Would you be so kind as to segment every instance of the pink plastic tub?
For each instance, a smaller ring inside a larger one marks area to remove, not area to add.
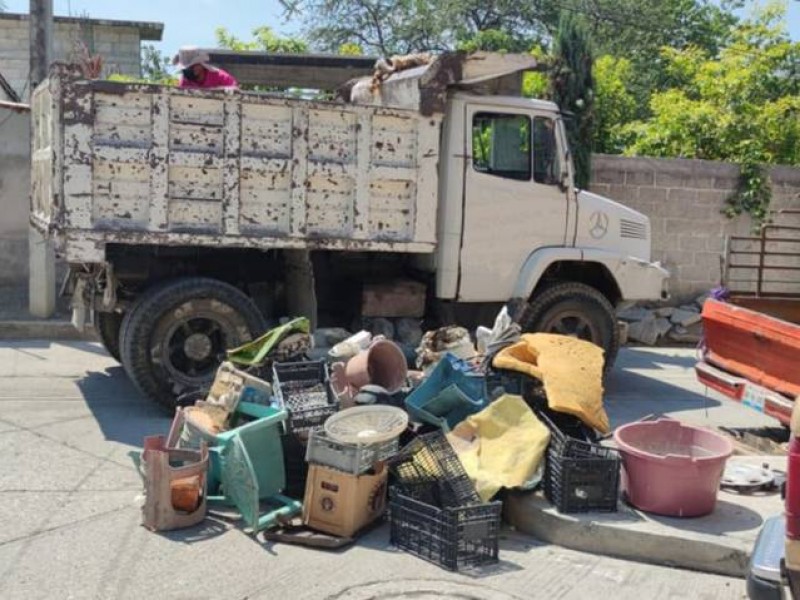
[[[632,505],[644,511],[668,516],[691,517],[706,515],[714,510],[719,485],[726,461],[733,451],[733,445],[731,441],[711,431],[682,424],[676,420],[662,418],[655,421],[631,423],[618,428],[613,435],[622,455],[623,465],[621,482],[623,491]]]

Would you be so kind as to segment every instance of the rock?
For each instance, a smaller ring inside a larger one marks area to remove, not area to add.
[[[699,312],[685,310],[682,308],[674,311],[670,319],[672,323],[679,325],[683,327],[687,327],[699,323],[702,319],[702,318]]]
[[[672,325],[669,319],[665,318],[659,318],[655,320],[655,327],[659,337],[666,335],[672,328]]]
[[[617,317],[623,321],[632,322],[642,321],[648,319],[652,319],[654,316],[654,312],[650,310],[635,306],[621,310],[617,313]]]
[[[314,333],[315,346],[320,347],[332,347],[350,337],[352,334],[345,329],[338,327],[332,328],[319,328]]]
[[[394,340],[396,331],[394,324],[389,319],[381,317],[377,317],[375,318],[367,319],[366,324],[369,331],[375,336],[381,335],[390,340]]]
[[[659,335],[659,329],[655,318],[651,318],[631,323],[630,322],[628,333],[630,339],[649,345],[653,345],[658,341]]]
[[[624,321],[618,321],[618,325],[620,341],[620,345],[623,346],[627,344],[629,339],[629,332],[630,324]]]
[[[656,317],[665,318],[670,318],[673,313],[675,309],[672,307],[664,307],[653,310],[653,312]]]
[[[699,323],[689,327],[677,326],[668,334],[668,338],[675,342],[696,344],[700,342],[702,338],[702,327]]]
[[[695,303],[701,310],[706,300],[709,299],[710,295],[709,293],[706,293],[698,297],[695,299]]]
[[[415,348],[419,345],[423,336],[423,331],[419,320],[411,318],[402,318],[397,320],[395,327],[396,329],[396,337],[397,341],[403,344],[409,345]]]
[[[699,307],[695,304],[688,304],[684,305],[680,305],[680,310],[683,310],[689,312],[699,312]]]

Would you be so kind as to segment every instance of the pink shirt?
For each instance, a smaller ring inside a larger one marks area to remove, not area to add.
[[[238,83],[234,77],[225,71],[215,67],[207,68],[203,82],[190,81],[181,76],[179,83],[179,88],[189,88],[193,89],[204,88],[238,88]]]

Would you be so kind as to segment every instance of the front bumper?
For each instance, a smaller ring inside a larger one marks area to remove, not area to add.
[[[749,600],[783,600],[785,597],[781,564],[784,556],[785,526],[785,517],[781,514],[768,518],[765,522],[759,534],[754,546],[747,574],[747,592]]]
[[[659,262],[652,263],[633,259],[630,259],[624,263],[624,299],[628,301],[651,300],[667,300],[670,296],[669,284],[670,272],[661,266]]]

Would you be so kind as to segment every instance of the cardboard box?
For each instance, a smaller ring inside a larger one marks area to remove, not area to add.
[[[351,537],[361,529],[381,516],[386,508],[388,470],[382,465],[379,472],[375,474],[355,475],[310,463],[303,505],[303,524],[319,531],[342,537]]]

